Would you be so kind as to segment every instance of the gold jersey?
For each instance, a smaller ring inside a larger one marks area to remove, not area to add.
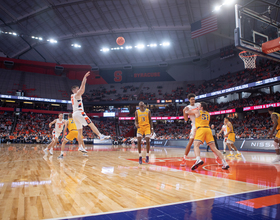
[[[280,128],[280,114],[275,112],[273,112],[272,115],[276,115],[277,116],[277,120],[278,124],[276,128],[276,130],[279,130]]]
[[[69,119],[68,120],[68,129],[69,131],[76,130],[77,130],[76,124],[75,123],[73,119],[73,118]]]
[[[201,127],[209,127],[210,119],[210,114],[206,111],[204,111],[200,110],[199,113],[200,111],[200,116],[196,118],[195,119],[195,124],[196,128]]]
[[[227,125],[226,124],[227,128],[227,133],[229,133],[230,129],[231,128]],[[232,124],[232,129],[231,133],[234,133],[233,125]]]
[[[149,109],[145,109],[145,110],[143,113],[139,108],[137,111],[138,119],[138,123],[140,127],[149,125],[150,124],[149,119]]]

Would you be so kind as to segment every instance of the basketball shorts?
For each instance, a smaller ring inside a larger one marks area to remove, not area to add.
[[[214,140],[211,129],[209,128],[198,128],[196,131],[196,133],[194,139],[195,141],[199,141],[202,142],[203,145],[204,141],[208,144],[208,143],[213,142],[214,142]]]
[[[146,125],[148,126],[141,126],[141,127],[137,129],[137,137],[143,137],[145,134],[145,137],[150,137],[151,131],[150,125]]]
[[[230,133],[228,136],[227,143],[232,144],[235,142],[235,133]]]
[[[72,131],[70,131],[66,137],[65,139],[68,141],[71,141],[75,139],[75,137],[78,141],[78,131],[74,130]],[[82,137],[83,139],[83,136]]]
[[[91,122],[92,124],[92,122],[88,116],[83,112],[79,111],[77,111],[73,113],[73,118],[76,125],[77,129],[82,129],[84,125],[85,126],[86,126],[90,124]]]
[[[196,127],[194,126],[192,126],[191,131],[189,137],[191,139],[195,138],[196,132]]]
[[[280,139],[280,130],[278,130],[275,136],[275,138]]]
[[[63,131],[58,131],[54,129],[53,130],[52,135],[54,140],[55,139],[57,138],[58,140],[59,137],[62,132]]]

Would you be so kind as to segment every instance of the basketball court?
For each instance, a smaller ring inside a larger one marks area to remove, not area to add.
[[[60,149],[56,148],[53,155],[44,156],[41,145],[5,145],[1,144],[1,219],[69,219],[73,218],[94,219],[197,219],[203,216],[202,220],[206,218],[224,219],[225,215],[229,219],[244,218],[250,216],[254,219],[278,219],[280,204],[279,194],[280,186],[280,164],[270,164],[276,154],[268,153],[245,152],[240,159],[232,158],[227,160],[230,166],[229,171],[222,170],[213,157],[213,153],[202,151],[201,155],[205,164],[195,171],[189,170],[195,160],[193,151],[190,152],[189,159],[186,167],[180,167],[181,155],[185,152],[183,148],[170,148],[158,147],[152,148],[149,164],[138,165],[138,150],[130,146],[87,146],[89,157],[85,157],[72,146],[63,160],[58,160]]]
[[[212,152],[201,151],[201,158],[205,163],[196,170],[192,172],[191,167],[196,160],[193,150],[189,153],[186,167],[180,167],[185,148],[152,147],[150,154],[150,162],[140,165],[137,147],[129,146],[93,145],[87,145],[88,157],[78,152],[78,146],[67,145],[65,159],[56,159],[60,154],[60,147],[54,148],[54,155],[45,155],[43,151],[46,145],[0,144],[0,156],[1,160],[0,177],[0,219],[102,219],[106,220],[117,219],[213,219],[280,219],[280,163],[271,164],[276,153],[256,152],[241,152],[243,156],[229,158],[224,156],[230,168],[224,171],[216,161]],[[235,12],[234,44],[240,51],[239,56],[243,60],[246,69],[255,69],[258,57],[280,62],[280,25],[278,17],[280,6],[275,3],[264,1],[251,1],[242,6],[236,4]],[[126,42],[123,37],[118,37],[116,43],[121,46]],[[105,52],[125,49],[121,47],[99,50]],[[264,11],[257,9],[259,5],[268,8]],[[257,4],[254,11],[249,4]],[[143,149],[143,158],[145,158],[145,149]],[[153,29],[151,24],[147,29]],[[110,33],[115,31],[111,28]]]

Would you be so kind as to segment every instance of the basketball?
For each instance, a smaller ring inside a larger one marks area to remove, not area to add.
[[[119,37],[116,39],[116,43],[121,46],[122,45],[126,42],[125,41],[124,37]]]

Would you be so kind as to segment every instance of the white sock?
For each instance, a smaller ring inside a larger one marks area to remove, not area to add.
[[[187,155],[184,155],[184,159],[186,160],[187,159]]]
[[[146,153],[146,156],[149,156],[149,153]]]
[[[231,152],[230,150],[230,154],[233,154],[232,150]]]
[[[64,151],[61,151],[61,155],[65,154],[64,153]]]
[[[196,160],[200,160],[200,156],[198,156],[197,155]]]
[[[139,157],[142,157],[142,153],[139,153]]]

